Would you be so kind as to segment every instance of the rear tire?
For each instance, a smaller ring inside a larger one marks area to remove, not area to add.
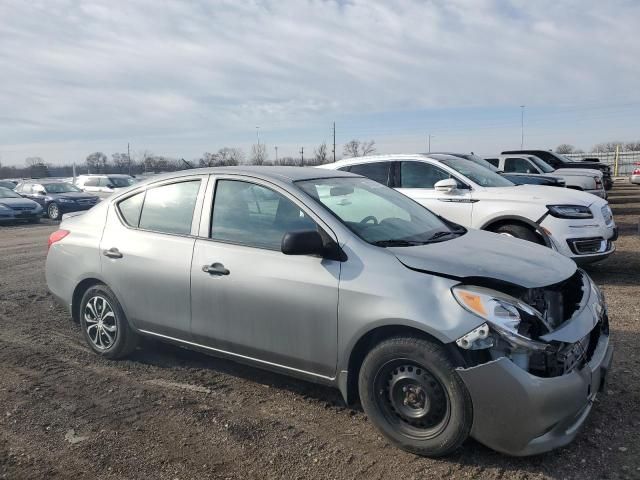
[[[52,220],[59,220],[61,216],[60,210],[58,205],[54,202],[52,202],[48,205],[47,209],[47,213],[48,217]]]
[[[471,430],[473,414],[471,398],[464,384],[458,375],[453,364],[441,346],[433,342],[413,337],[393,337],[378,344],[365,357],[359,374],[359,389],[362,405],[367,415],[380,431],[393,443],[401,449],[423,456],[438,457],[446,455],[457,449],[468,437]]]
[[[507,224],[499,227],[494,230],[495,233],[501,234],[528,241],[538,244],[542,245],[543,243],[536,233],[528,227],[522,225],[512,224]]]
[[[130,327],[120,304],[111,290],[105,285],[96,285],[89,288],[83,295],[80,306],[80,324],[85,340],[93,351],[99,355],[109,359],[117,359],[125,357],[135,350],[138,342],[138,336]]]

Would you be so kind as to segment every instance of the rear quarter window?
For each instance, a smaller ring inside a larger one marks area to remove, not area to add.
[[[143,205],[145,191],[139,193],[119,202],[117,207],[120,213],[122,218],[127,225],[137,228],[139,223],[141,210]]]

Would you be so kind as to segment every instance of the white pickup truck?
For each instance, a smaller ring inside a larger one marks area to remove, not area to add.
[[[530,154],[504,154],[486,158],[484,159],[505,173],[543,174],[549,176],[555,176],[564,180],[567,188],[584,191],[606,199],[607,195],[604,188],[603,175],[601,171],[592,169],[586,169],[567,168],[555,169],[538,157]]]

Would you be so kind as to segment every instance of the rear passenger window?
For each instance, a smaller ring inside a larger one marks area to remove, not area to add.
[[[118,208],[125,223],[130,226],[138,228],[139,220],[144,198],[144,192],[141,192],[126,199],[118,203]]]
[[[373,163],[368,163],[356,165],[352,165],[348,172],[364,176],[370,179],[387,186],[389,185],[389,173],[392,162],[377,162]]]
[[[91,187],[98,186],[98,179],[96,178],[90,178],[86,180],[84,184],[85,187]]]
[[[499,168],[499,159],[497,158],[485,158],[485,160],[494,166]]]
[[[196,180],[164,185],[147,190],[140,218],[139,228],[165,233],[182,234],[190,234],[194,211],[200,186],[200,180]]]

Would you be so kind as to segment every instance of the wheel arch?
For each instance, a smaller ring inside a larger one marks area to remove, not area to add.
[[[82,298],[87,290],[92,287],[96,285],[106,285],[103,281],[97,278],[91,277],[84,279],[76,285],[72,295],[71,308],[71,314],[72,318],[75,323],[79,323],[80,319],[80,305]]]
[[[444,347],[456,364],[464,365],[464,359],[453,343],[444,343],[435,336],[424,330],[412,326],[397,324],[390,324],[375,327],[363,334],[353,345],[349,352],[348,359],[345,365],[346,369],[340,370],[338,378],[338,386],[346,404],[351,405],[358,403],[359,399],[358,377],[362,363],[368,352],[374,347],[386,339],[399,336],[404,336],[420,338],[433,342]]]
[[[509,215],[507,216],[502,216],[493,218],[480,227],[481,230],[494,231],[498,228],[504,225],[519,225],[530,229],[538,236],[545,246],[550,247],[550,241],[546,233],[541,229],[539,224],[525,217],[513,215]]]

